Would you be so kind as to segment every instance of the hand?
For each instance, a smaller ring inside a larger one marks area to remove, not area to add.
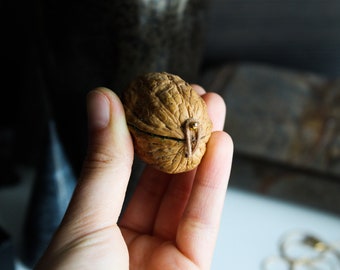
[[[206,152],[198,168],[192,171],[175,175],[165,174],[147,166],[144,171],[134,194],[121,218],[119,219],[131,170],[133,159],[133,144],[126,123],[123,107],[118,97],[108,89],[99,88],[89,93],[88,98],[89,139],[88,155],[85,160],[81,176],[64,218],[45,253],[37,265],[36,269],[142,269],[150,270],[157,269],[209,269],[219,228],[219,224],[231,167],[233,145],[229,136],[223,130],[225,111],[225,105],[221,97],[212,93],[206,93],[201,87],[194,85],[195,90],[202,96],[207,104],[209,113],[214,125],[214,131],[208,143]]]

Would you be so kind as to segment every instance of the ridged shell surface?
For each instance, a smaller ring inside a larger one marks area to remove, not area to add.
[[[206,105],[204,101],[189,84],[176,75],[163,72],[161,73],[149,73],[135,79],[124,92],[123,96],[123,100],[128,126],[133,138],[135,151],[140,158],[148,164],[162,171],[169,173],[178,173],[188,171],[194,169],[200,162],[206,150],[206,144],[210,137],[212,126],[211,120],[208,115]]]

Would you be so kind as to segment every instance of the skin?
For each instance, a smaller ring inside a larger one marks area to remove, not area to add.
[[[118,97],[107,88],[98,88],[89,93],[87,101],[89,125],[89,139],[88,154],[84,162],[82,173],[64,218],[45,253],[38,263],[35,269],[130,269],[147,270],[160,269],[164,270],[183,269],[209,269],[211,263],[216,240],[232,162],[233,144],[229,135],[222,131],[226,112],[226,107],[222,98],[215,93],[207,93],[199,86],[193,85],[194,89],[201,95],[207,104],[214,131],[207,145],[207,151],[197,169],[186,173],[171,175],[160,172],[148,166],[142,175],[136,190],[125,211],[120,217],[123,202],[133,162],[133,144],[126,123],[123,107]]]

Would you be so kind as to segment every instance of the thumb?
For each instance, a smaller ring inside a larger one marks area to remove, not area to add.
[[[88,154],[84,163],[82,173],[64,220],[64,222],[76,226],[83,226],[80,228],[73,228],[77,231],[88,232],[112,225],[117,222],[123,203],[128,181],[130,176],[133,157],[133,147],[131,138],[127,126],[123,107],[117,95],[108,89],[104,88],[97,88],[89,93],[87,99],[89,134]]]

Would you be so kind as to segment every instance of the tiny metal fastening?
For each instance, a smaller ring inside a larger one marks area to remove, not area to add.
[[[186,149],[185,153],[186,157],[190,158],[193,155],[197,148],[200,139],[201,131],[200,125],[198,121],[192,118],[190,118],[185,121],[183,128],[184,128],[185,139]]]
[[[336,243],[328,243],[308,233],[297,231],[292,231],[283,237],[279,245],[279,255],[270,256],[263,260],[261,269],[266,270],[276,270],[280,269],[294,270],[298,270],[302,269],[307,270],[336,270],[340,269],[340,252]]]

